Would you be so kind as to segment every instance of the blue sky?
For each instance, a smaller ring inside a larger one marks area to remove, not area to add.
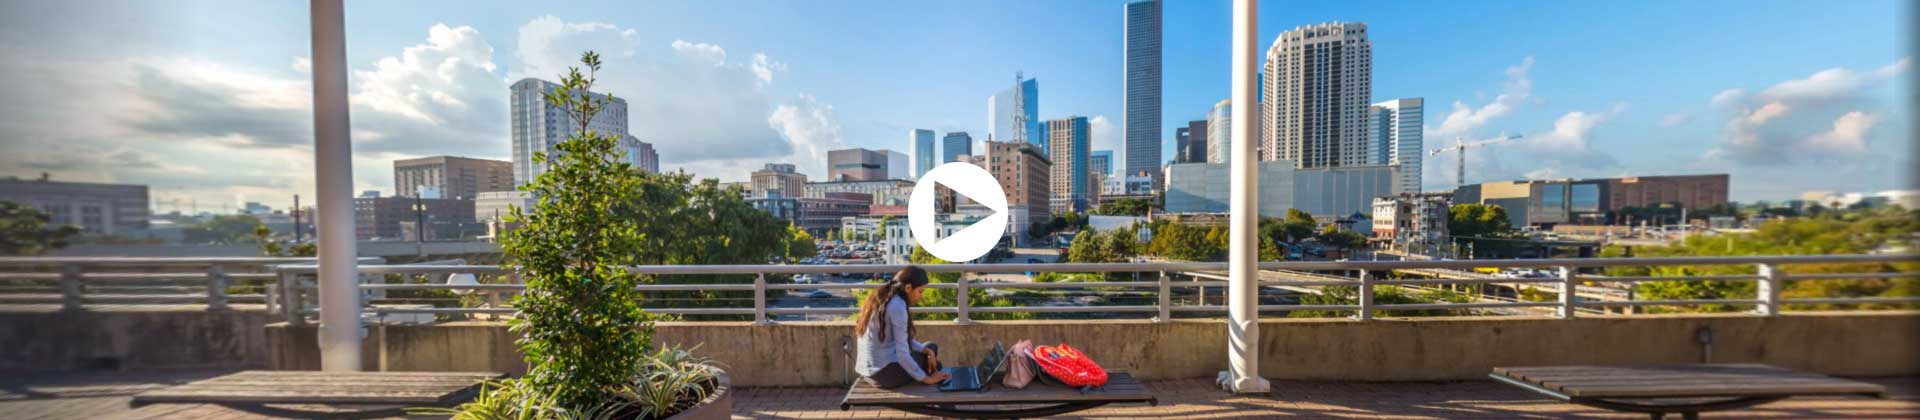
[[[1082,115],[1094,119],[1096,149],[1120,149],[1122,3],[1113,1],[821,2],[423,2],[348,2],[349,62],[354,74],[357,185],[363,189],[391,189],[391,159],[436,154],[506,158],[505,83],[528,74],[548,77],[585,47],[609,54],[604,86],[633,103],[634,134],[658,145],[665,166],[735,181],[765,161],[791,161],[821,176],[825,149],[847,147],[906,149],[909,128],[984,132],[986,97],[1010,84],[1015,70],[1040,79],[1042,119]],[[1444,139],[1526,134],[1526,139],[1469,158],[1470,180],[1732,172],[1736,200],[1791,198],[1804,190],[1872,191],[1913,188],[1901,181],[1912,163],[1910,30],[1902,21],[1912,3],[1895,1],[1519,2],[1268,2],[1261,6],[1261,52],[1281,30],[1333,20],[1366,22],[1374,45],[1373,98],[1425,97],[1430,149]],[[308,110],[306,9],[304,2],[182,2],[83,1],[70,3],[7,3],[0,15],[0,95],[50,98],[32,107],[13,100],[0,115],[0,132],[8,134],[0,174],[151,183],[157,199],[266,202],[279,207],[312,188]],[[1228,95],[1228,1],[1171,1],[1164,5],[1164,156],[1171,156],[1172,130]],[[1451,157],[1429,160],[1425,182],[1431,189],[1453,186]]]

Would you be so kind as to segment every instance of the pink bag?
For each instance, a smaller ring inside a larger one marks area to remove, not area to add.
[[[1031,340],[1021,340],[1009,348],[1006,362],[1007,370],[1003,377],[1003,385],[1016,389],[1022,389],[1030,384],[1035,380],[1036,374],[1034,370],[1031,353],[1033,346]]]

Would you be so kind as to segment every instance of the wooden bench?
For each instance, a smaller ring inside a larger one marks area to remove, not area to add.
[[[472,398],[483,381],[505,377],[499,373],[273,371],[244,371],[236,373],[142,393],[133,396],[130,404],[135,407],[151,404],[172,403],[215,404],[267,415],[301,415],[302,411],[267,407],[271,404],[290,405],[345,405],[386,406],[380,409],[347,413],[329,413],[329,417],[388,417],[403,414],[405,407],[450,406]]]
[[[1495,368],[1489,376],[1493,379],[1573,403],[1619,411],[1649,413],[1652,419],[1659,420],[1669,413],[1679,413],[1687,420],[1697,419],[1699,412],[1743,408],[1796,396],[1820,396],[1855,395],[1884,398],[1887,390],[1880,385],[1758,364],[1694,364],[1688,365],[1636,366],[1563,366]]]
[[[843,411],[858,406],[886,407],[917,414],[948,418],[993,419],[1013,419],[1048,416],[1079,411],[1114,403],[1144,403],[1157,406],[1158,401],[1142,383],[1125,373],[1111,373],[1106,387],[1086,391],[1035,383],[1024,389],[1010,389],[995,383],[983,391],[958,391],[944,392],[932,385],[914,384],[892,389],[880,389],[863,380],[856,380],[840,406]]]

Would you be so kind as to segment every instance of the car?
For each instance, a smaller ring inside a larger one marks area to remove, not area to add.
[[[805,297],[812,299],[820,299],[831,298],[835,296],[833,294],[825,290],[814,290],[814,291],[807,293]]]
[[[1033,264],[1037,264],[1042,262],[1038,259],[1034,258],[1027,258],[1025,263]]]
[[[805,274],[798,274],[793,277],[793,282],[796,284],[808,284],[814,282],[815,280],[812,276]]]

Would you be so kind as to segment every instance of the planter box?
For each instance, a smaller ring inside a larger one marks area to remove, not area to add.
[[[731,391],[730,380],[725,371],[714,367],[716,373],[715,377],[716,383],[714,391],[704,400],[690,409],[671,416],[667,420],[731,420],[734,395]]]

